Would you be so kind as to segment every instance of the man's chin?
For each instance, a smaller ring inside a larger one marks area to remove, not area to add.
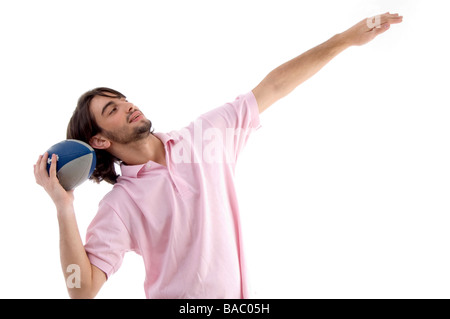
[[[103,134],[109,139],[113,142],[121,144],[129,144],[147,138],[151,133],[152,125],[151,120],[145,119],[145,121],[137,127],[135,127],[133,132],[124,136],[124,134],[113,132],[104,131]]]
[[[138,135],[143,134],[145,137],[150,135],[151,130],[152,128],[152,124],[150,120],[146,119],[145,119],[143,124],[138,127],[137,126],[136,134]]]

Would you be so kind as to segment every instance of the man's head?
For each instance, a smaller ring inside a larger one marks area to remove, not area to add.
[[[125,96],[121,93],[109,88],[101,87],[89,91],[85,93],[79,98],[77,106],[69,122],[67,130],[67,138],[80,140],[90,144],[95,149],[97,157],[97,164],[91,179],[97,182],[104,180],[112,184],[116,183],[118,175],[115,171],[114,163],[118,163],[121,161],[108,151],[112,144],[128,144],[147,137],[151,134],[151,122],[142,114],[138,108],[131,103],[127,101]]]

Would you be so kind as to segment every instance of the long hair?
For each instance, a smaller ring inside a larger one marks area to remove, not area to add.
[[[112,89],[104,87],[99,87],[84,93],[79,99],[75,110],[68,124],[67,131],[67,139],[77,139],[89,144],[90,139],[97,134],[103,132],[97,124],[93,115],[90,111],[90,103],[95,96],[103,96],[121,98],[127,98],[121,93]],[[90,178],[94,182],[99,183],[103,180],[111,184],[115,184],[119,175],[116,173],[114,164],[120,162],[118,158],[115,157],[106,150],[95,149],[97,161],[94,171]]]

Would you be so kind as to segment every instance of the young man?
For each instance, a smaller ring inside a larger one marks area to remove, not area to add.
[[[365,19],[347,30],[275,69],[253,90],[232,102],[203,115],[182,130],[165,134],[151,132],[152,124],[136,106],[126,100],[124,95],[112,89],[100,88],[85,93],[80,99],[68,127],[67,137],[86,141],[95,148],[98,160],[92,179],[98,182],[105,180],[115,186],[100,202],[98,212],[88,229],[85,246],[80,237],[75,217],[73,191],[65,191],[60,185],[56,176],[56,157],[52,158],[50,174],[46,172],[47,154],[40,156],[34,167],[36,182],[44,188],[56,206],[60,230],[60,249],[62,269],[66,277],[70,275],[67,269],[74,266],[79,269],[80,283],[67,289],[71,298],[93,298],[104,283],[120,266],[125,252],[132,250],[143,256],[146,273],[144,288],[147,298],[248,298],[245,267],[238,208],[233,180],[235,162],[251,131],[259,127],[259,114],[317,72],[338,54],[350,46],[363,45],[389,29],[390,25],[402,22],[402,16],[388,13],[369,19]],[[122,176],[117,176],[113,163],[120,163]]]

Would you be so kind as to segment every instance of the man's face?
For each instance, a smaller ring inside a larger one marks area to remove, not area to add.
[[[150,135],[151,121],[146,118],[135,105],[129,102],[124,98],[120,98],[109,96],[95,96],[90,103],[90,110],[94,116],[97,124],[102,130],[101,134],[112,142],[123,144],[127,144],[144,138]]]

